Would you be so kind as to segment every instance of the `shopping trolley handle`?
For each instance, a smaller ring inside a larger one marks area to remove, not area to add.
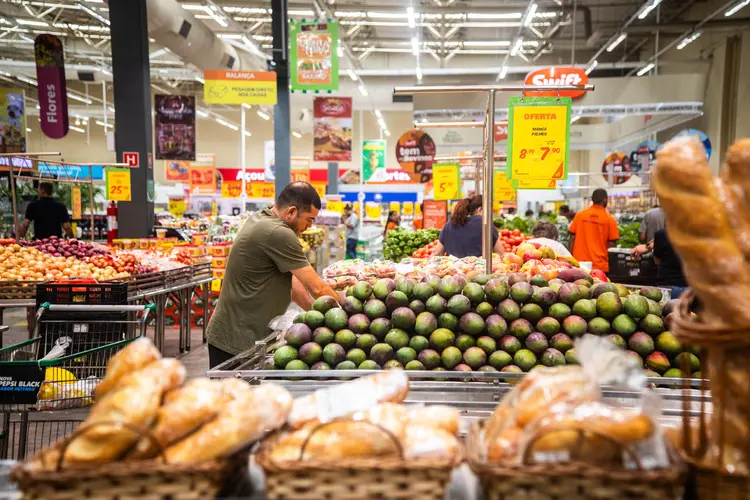
[[[156,308],[155,304],[137,305],[99,305],[79,304],[75,305],[65,304],[52,304],[48,302],[44,302],[39,306],[47,311],[70,312],[82,312],[86,311],[93,312],[140,312],[145,311],[154,312]]]

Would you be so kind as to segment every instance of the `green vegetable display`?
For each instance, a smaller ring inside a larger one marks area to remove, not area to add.
[[[530,236],[533,229],[534,223],[523,217],[516,217],[512,219],[495,218],[492,223],[499,229],[513,230],[518,229],[523,235]]]
[[[428,229],[412,231],[397,227],[387,233],[383,247],[385,259],[398,262],[404,258],[412,255],[416,250],[437,239],[440,232],[436,229]]]
[[[621,224],[619,226],[620,238],[618,242],[618,246],[624,248],[633,248],[639,244],[639,231],[640,223],[636,222],[629,223]]]

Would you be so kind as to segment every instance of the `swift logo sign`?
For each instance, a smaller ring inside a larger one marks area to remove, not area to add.
[[[534,86],[580,85],[584,85],[588,83],[588,76],[583,69],[572,67],[552,67],[539,69],[528,74],[525,80],[525,85]],[[523,92],[525,96],[532,96],[547,97],[566,96],[574,99],[582,97],[586,92],[582,90],[552,91],[539,91],[527,90]]]

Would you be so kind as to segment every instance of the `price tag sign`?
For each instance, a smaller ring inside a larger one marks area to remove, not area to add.
[[[527,190],[531,189],[542,190],[553,190],[557,188],[557,181],[554,179],[519,179],[517,182],[517,189],[523,189]]]
[[[412,202],[404,202],[403,205],[403,215],[409,216],[414,214],[414,203]]]
[[[570,124],[571,97],[510,97],[509,109],[507,163],[506,177],[510,179],[546,179],[563,180],[567,178]]]
[[[434,200],[454,200],[460,198],[460,164],[437,164],[432,166],[433,172]]]
[[[326,206],[327,210],[333,211],[336,212],[343,214],[344,210],[344,205],[343,201],[337,200],[327,200],[326,202]]]
[[[274,183],[270,182],[252,182],[254,183],[247,184],[246,187],[247,196],[253,198],[274,198],[275,192]]]
[[[382,215],[381,207],[380,204],[373,202],[367,202],[365,205],[365,214],[368,219],[380,219]]]
[[[396,201],[391,201],[389,204],[389,211],[394,211],[398,214],[400,214],[400,202]]]
[[[314,182],[310,184],[315,188],[315,189],[319,196],[322,198],[326,195],[326,190],[327,184],[324,182]]]
[[[107,200],[114,201],[131,201],[131,173],[129,169],[112,168],[108,168],[106,175],[106,182]]]
[[[168,203],[168,209],[170,213],[174,216],[178,218],[182,217],[185,211],[186,207],[185,198],[171,198],[170,196]]]
[[[516,191],[517,181],[507,179],[505,170],[501,169],[495,169],[493,179],[493,198],[495,202],[508,201],[515,201],[516,197]]]
[[[214,292],[220,292],[222,283],[222,280],[218,279],[214,279],[211,283],[211,291]]]
[[[233,199],[240,198],[242,191],[242,181],[232,180],[226,180],[222,182],[221,192],[222,198],[228,198]]]
[[[81,189],[74,187],[71,191],[73,220],[81,219],[82,205],[81,193]]]

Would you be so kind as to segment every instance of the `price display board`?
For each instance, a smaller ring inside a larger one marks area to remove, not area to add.
[[[170,197],[168,203],[168,209],[170,213],[174,216],[178,218],[182,217],[186,209],[186,205],[185,198],[179,197]]]
[[[567,97],[510,97],[509,104],[507,163],[506,176],[510,179],[546,179],[563,180],[567,179],[570,129],[570,119],[571,99]]]
[[[457,163],[448,163],[444,164],[434,164],[432,168],[433,172],[434,200],[454,200],[460,198],[460,165]]]
[[[221,191],[222,198],[235,199],[241,197],[242,189],[242,181],[232,180],[226,180],[222,182]]]
[[[71,189],[73,219],[76,220],[81,219],[82,206],[81,189],[76,187]]]
[[[495,202],[506,201],[516,201],[516,189],[517,181],[506,178],[505,170],[501,169],[495,169],[493,181],[493,198]]]
[[[106,186],[107,200],[114,201],[131,201],[131,173],[129,168],[108,168],[106,174]]]
[[[437,200],[424,200],[423,205],[424,205],[423,212],[423,228],[428,229],[433,228],[438,229],[442,229],[445,225],[447,221],[447,211],[448,205],[447,201]]]
[[[526,190],[532,189],[539,190],[553,190],[557,188],[557,181],[554,179],[518,179],[517,182],[517,189]]]

